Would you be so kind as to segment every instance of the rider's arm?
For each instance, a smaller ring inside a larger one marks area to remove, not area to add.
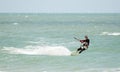
[[[86,40],[80,40],[81,43],[86,42]]]
[[[77,41],[81,41],[75,37],[73,38],[76,39]]]
[[[79,40],[78,38],[74,37],[74,39],[75,39],[80,42],[82,43],[87,41],[85,40]]]

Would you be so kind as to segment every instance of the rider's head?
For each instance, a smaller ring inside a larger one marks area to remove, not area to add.
[[[85,39],[88,39],[88,36],[86,34]]]

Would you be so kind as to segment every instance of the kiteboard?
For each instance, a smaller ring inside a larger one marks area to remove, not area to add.
[[[75,56],[79,55],[79,51],[72,51],[71,54],[71,56]]]

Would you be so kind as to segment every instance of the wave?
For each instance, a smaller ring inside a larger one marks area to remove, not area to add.
[[[103,32],[99,35],[108,35],[119,36],[120,34],[120,32]]]
[[[61,46],[27,46],[23,48],[7,47],[3,47],[2,51],[3,50],[6,51],[11,54],[20,54],[33,55],[50,55],[63,56],[67,56],[71,54],[71,51],[66,48],[67,47]]]

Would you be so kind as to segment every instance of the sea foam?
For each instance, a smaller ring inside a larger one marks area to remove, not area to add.
[[[7,47],[4,47],[2,50],[6,51],[11,54],[20,54],[33,55],[50,55],[63,56],[67,56],[71,54],[71,51],[66,48],[67,47],[61,46],[27,46],[23,48]]]

